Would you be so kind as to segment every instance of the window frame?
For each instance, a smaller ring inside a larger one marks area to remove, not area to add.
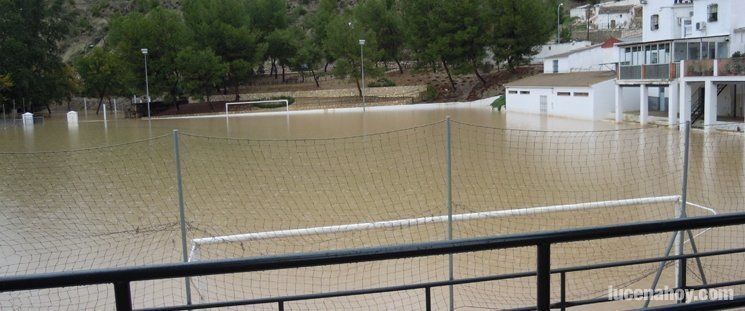
[[[713,4],[709,4],[707,8],[707,22],[718,22],[718,4],[714,3]]]
[[[655,31],[659,30],[660,26],[659,21],[659,14],[654,14],[652,15],[651,15],[650,19],[651,31]]]

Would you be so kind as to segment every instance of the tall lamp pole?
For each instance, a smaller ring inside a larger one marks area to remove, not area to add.
[[[366,106],[365,97],[365,81],[364,60],[364,46],[367,40],[361,39],[360,38],[359,42],[361,50],[361,74],[362,86],[361,91],[362,89],[362,95],[363,107]]]
[[[561,7],[565,4],[561,3],[557,6],[557,44],[560,43],[561,43],[560,32],[561,29],[560,24],[560,11]]]
[[[149,85],[148,76],[147,61],[148,49],[146,48],[142,48],[141,51],[144,56],[145,64],[145,77],[146,87],[147,107],[147,111],[148,119],[152,118],[151,117],[151,99],[149,93]]]

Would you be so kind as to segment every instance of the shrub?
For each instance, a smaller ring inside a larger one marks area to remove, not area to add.
[[[372,88],[379,87],[387,87],[396,86],[395,82],[387,78],[384,77],[368,84],[367,86]]]
[[[430,102],[435,100],[439,95],[437,90],[431,85],[427,85],[427,87],[425,91],[421,94],[421,97],[424,102]]]
[[[504,95],[499,97],[491,103],[491,105],[492,109],[496,109],[499,111],[500,111],[504,108],[506,108],[506,95],[505,97]]]
[[[285,107],[285,104],[282,102],[269,102],[267,103],[254,103],[253,106],[258,108],[267,109],[278,108]],[[281,96],[279,97],[274,97],[270,98],[258,99],[256,101],[279,100],[288,100],[288,104],[291,105],[295,103],[295,99],[293,97],[287,96]]]

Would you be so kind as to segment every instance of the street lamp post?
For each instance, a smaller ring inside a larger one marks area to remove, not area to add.
[[[147,107],[147,111],[148,119],[152,118],[151,117],[151,101],[149,93],[149,85],[148,76],[147,61],[148,49],[146,48],[142,48],[141,51],[144,56],[145,64],[145,77],[146,87]]]
[[[365,81],[364,60],[364,46],[367,40],[361,39],[360,38],[359,42],[361,50],[361,75],[362,85],[361,89],[362,93],[362,97],[363,107],[366,106],[365,97]]]
[[[560,43],[561,43],[560,32],[561,29],[560,24],[560,10],[563,5],[563,3],[560,3],[557,7],[557,44]]]

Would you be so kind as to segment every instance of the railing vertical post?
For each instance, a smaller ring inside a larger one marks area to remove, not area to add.
[[[687,193],[689,166],[690,142],[691,121],[687,121],[684,131],[684,140],[682,185],[679,209],[677,213],[678,218],[686,218]],[[678,259],[676,266],[676,287],[680,289],[686,289],[686,259]],[[679,231],[677,235],[676,255],[684,255],[684,250],[685,236],[684,231]],[[686,302],[685,290],[683,295],[678,302]]]
[[[278,304],[278,311],[283,311],[285,310],[284,305],[284,301],[279,301]]]
[[[180,232],[181,230],[182,258],[183,262],[188,262],[188,253],[186,237],[185,205],[184,201],[182,176],[180,159],[179,130],[173,130],[175,164],[176,164],[177,191],[178,193],[179,212]],[[190,277],[184,277],[185,285],[186,305],[192,305],[190,282]]]
[[[561,289],[560,296],[560,301],[561,305],[560,307],[561,311],[567,310],[566,309],[566,272],[561,272],[560,275],[560,291]]]
[[[451,121],[450,116],[447,116],[445,121],[446,131],[446,180],[447,202],[446,202],[448,213],[448,219],[447,240],[453,240],[453,222],[452,187],[452,144]],[[448,277],[450,281],[454,280],[454,262],[453,254],[448,254]],[[449,285],[449,307],[451,311],[454,310],[454,290],[453,285]]]
[[[537,310],[542,311],[549,311],[550,309],[550,244],[546,243],[537,244],[537,305]]]
[[[432,310],[431,301],[431,289],[430,287],[426,287],[425,290],[425,309],[426,311],[430,311]]]
[[[116,311],[132,311],[132,304],[130,284],[129,282],[118,282],[114,284],[114,288]]]

